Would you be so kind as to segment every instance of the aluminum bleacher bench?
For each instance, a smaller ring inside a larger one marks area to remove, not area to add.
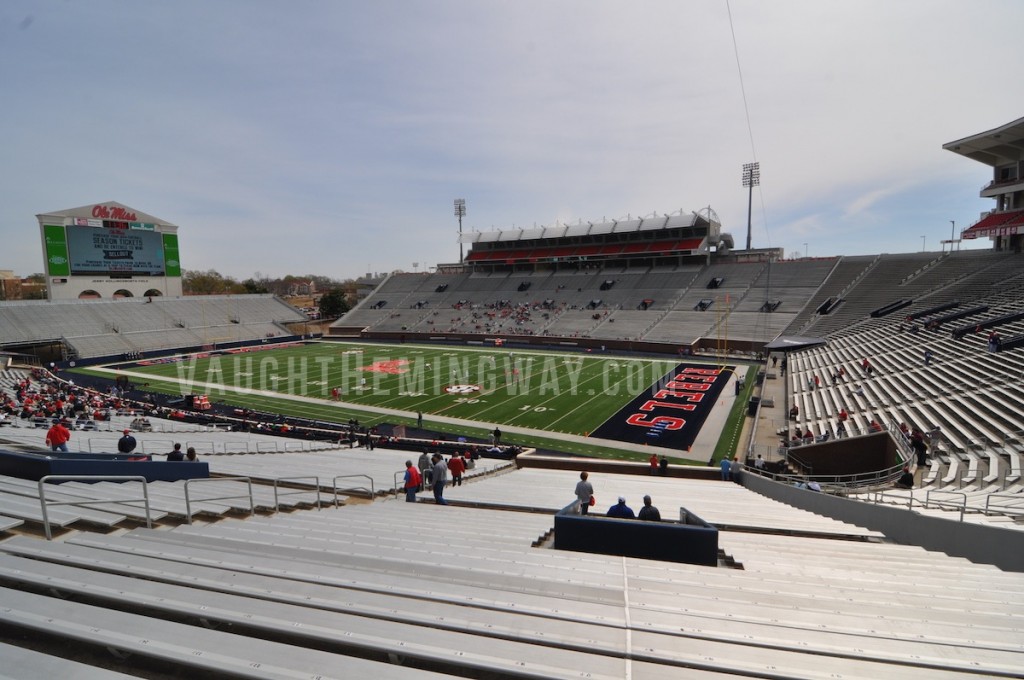
[[[6,516],[0,514],[0,531],[7,531],[22,525],[24,520]]]
[[[408,678],[440,679],[446,676],[405,667],[370,661],[187,625],[0,587],[0,619],[8,628],[44,635],[52,635],[102,649],[114,650],[124,655],[135,655],[163,663],[168,668],[242,678],[293,680],[297,678],[343,678],[364,677],[385,680]]]
[[[71,660],[8,644],[0,643],[0,657],[3,661],[2,677],[14,680],[35,680],[41,678],[58,678],[78,680],[130,680],[136,676],[128,675],[115,671]]]
[[[238,657],[256,660],[263,677],[278,677],[277,666],[305,645],[377,655],[392,653],[470,672],[488,670],[501,677],[544,678],[626,678],[626,635],[616,620],[600,623],[569,618],[529,617],[539,628],[521,622],[515,635],[534,644],[506,639],[501,630],[492,635],[483,621],[492,608],[486,607],[440,621],[441,627],[477,626],[473,635],[423,625],[433,604],[446,605],[428,589],[421,594],[434,600],[429,604],[416,597],[402,609],[380,609],[374,614],[353,617],[346,611],[329,611],[320,601],[314,606],[299,606],[266,600],[277,592],[257,589],[260,597],[248,598],[171,583],[107,574],[83,575],[81,570],[49,563],[19,572],[16,558],[0,561],[0,573],[5,580],[73,592],[123,607],[135,606],[191,620],[234,624],[236,631],[271,636],[297,646],[244,639],[218,632],[212,641],[197,641],[197,636],[214,633],[196,626],[168,623],[120,611],[112,612],[78,604],[63,613],[61,599],[53,609],[37,601],[15,601],[19,608],[68,617],[57,625],[89,623],[103,645],[133,652],[127,641],[145,645],[144,654],[175,654],[170,660],[181,663],[183,654],[198,655],[203,662],[214,648],[234,662]],[[802,628],[800,648],[772,642],[792,635],[790,624],[773,630],[758,619],[760,645],[752,645],[737,612],[690,618],[662,620],[657,606],[638,603],[631,605],[644,622],[630,629],[633,678],[703,677],[686,670],[730,672],[766,677],[822,677],[817,671],[825,659],[830,672],[848,677],[884,677],[886,661],[903,661],[900,678],[940,678],[944,671],[971,671],[977,663],[1006,672],[1014,667],[1015,652],[1006,648],[1007,642],[991,643],[987,648],[966,646],[953,653],[948,644],[879,635],[828,632],[811,623]],[[869,627],[888,626],[883,617],[869,615],[859,625]],[[332,656],[334,664],[349,672],[347,657]],[[264,645],[273,645],[279,656],[266,655]],[[998,639],[1016,639],[1007,630]],[[416,623],[399,620],[404,616],[416,617]],[[559,607],[571,610],[577,605],[566,602]],[[6,591],[0,590],[0,601],[7,603]],[[857,651],[851,655],[850,644],[855,641]],[[81,610],[97,614],[86,619]],[[718,601],[703,606],[718,609]],[[235,646],[222,649],[221,640]]]

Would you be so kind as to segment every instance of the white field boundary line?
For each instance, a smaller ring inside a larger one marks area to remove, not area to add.
[[[193,387],[200,387],[211,393],[229,393],[243,396],[252,395],[301,403],[315,404],[319,406],[331,406],[370,413],[416,419],[416,412],[337,401],[249,388],[237,389],[228,385],[195,380],[187,380],[101,366],[89,369],[101,373],[132,377],[142,380],[158,380],[174,384],[187,384]],[[680,455],[680,451],[663,447],[639,445],[611,440],[597,440],[582,436],[493,423],[442,416],[431,416],[430,420],[460,427],[475,428],[483,427],[488,429],[499,427],[509,433],[565,441],[590,446],[596,445],[642,453],[663,452],[669,457],[682,458],[698,462],[704,460]],[[607,443],[596,444],[597,441]]]

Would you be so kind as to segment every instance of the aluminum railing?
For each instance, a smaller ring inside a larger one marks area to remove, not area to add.
[[[252,488],[252,482],[250,477],[218,477],[216,478],[197,478],[186,480],[184,486],[184,492],[186,508],[186,520],[188,524],[192,524],[191,499],[189,486],[194,483],[201,484],[214,482],[235,481],[244,481],[247,485],[247,494],[234,494],[225,496],[211,497],[206,497],[196,500],[197,503],[224,500],[234,500],[248,498],[250,507],[250,515],[255,515],[255,503]]]
[[[340,491],[361,491],[369,493],[368,497],[372,500],[375,496],[374,482],[371,476],[360,474],[353,475],[340,475],[333,478],[333,489],[334,501],[336,508],[339,504],[338,497]],[[362,486],[351,487],[343,489],[339,489],[338,484],[338,480],[343,479],[348,479],[350,478],[359,478],[369,480],[369,488]]]
[[[91,505],[132,502],[144,502],[147,529],[152,527],[147,481],[144,476],[102,476],[80,475],[45,475],[38,481],[39,497],[41,505],[42,519],[47,540],[52,540],[52,533],[47,510],[47,506],[66,505]],[[110,481],[122,482],[127,481],[136,481],[141,482],[143,493],[142,498],[132,499],[108,499],[88,501],[46,501],[46,483],[52,481],[83,481],[87,482]]]
[[[298,476],[292,477],[275,478],[273,481],[274,495],[274,507],[276,513],[280,511],[280,496],[299,495],[309,492],[305,489],[297,489],[289,491],[281,491],[281,482],[294,482],[304,480],[313,480],[315,490],[317,499],[316,504],[318,512],[321,510],[321,492],[319,480],[319,476]]]

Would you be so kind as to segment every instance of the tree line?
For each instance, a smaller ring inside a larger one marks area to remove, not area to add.
[[[251,277],[240,281],[212,270],[184,270],[181,276],[184,295],[251,294],[273,294],[283,297],[295,295],[312,297],[318,304],[323,318],[329,318],[339,316],[348,310],[356,297],[356,280],[338,280],[324,275],[287,275],[283,277],[272,278],[257,272]]]

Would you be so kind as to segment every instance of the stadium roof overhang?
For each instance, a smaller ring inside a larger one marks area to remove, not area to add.
[[[1024,159],[1024,117],[1012,122],[988,131],[944,144],[943,149],[948,150],[992,167],[1014,163]]]

